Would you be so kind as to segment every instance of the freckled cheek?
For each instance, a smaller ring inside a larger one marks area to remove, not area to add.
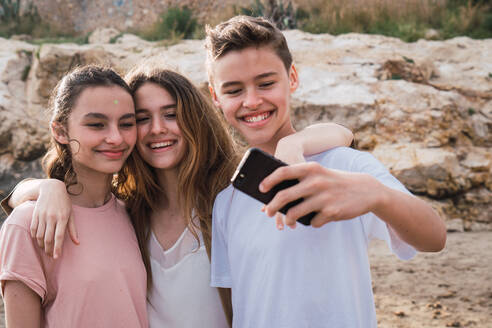
[[[174,121],[169,123],[166,127],[170,132],[178,136],[180,136],[182,135],[181,130],[177,121],[177,120]]]

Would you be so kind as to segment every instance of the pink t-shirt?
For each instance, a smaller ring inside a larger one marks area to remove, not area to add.
[[[61,257],[55,260],[47,256],[30,235],[29,229],[34,202],[27,202],[16,208],[3,224],[0,234],[0,278],[3,288],[5,280],[15,280],[23,282],[40,296],[43,310],[42,327],[148,327],[146,307],[146,274],[139,250],[135,234],[123,204],[113,197],[109,202],[99,208],[85,208],[73,205],[73,212],[80,242],[77,247],[66,234]]]

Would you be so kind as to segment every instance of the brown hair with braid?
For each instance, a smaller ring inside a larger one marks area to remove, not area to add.
[[[55,123],[60,127],[67,131],[67,127],[68,119],[78,99],[84,90],[95,87],[106,87],[117,86],[131,94],[129,87],[123,79],[114,71],[110,68],[96,65],[89,65],[75,68],[63,77],[52,91],[49,102],[49,109],[51,113],[51,119],[50,124]],[[77,184],[77,175],[73,168],[72,155],[69,145],[60,143],[52,136],[50,147],[43,159],[43,165],[45,173],[49,178],[53,178],[64,181],[68,192],[70,186]],[[112,190],[115,195],[121,198],[126,198],[129,192],[126,188],[129,179],[130,167],[137,167],[135,155],[130,155],[126,163],[120,171],[115,177],[112,186]]]
[[[148,62],[136,67],[126,75],[126,79],[133,94],[146,83],[152,83],[165,89],[174,99],[176,103],[176,120],[185,141],[186,148],[184,156],[178,166],[179,204],[188,227],[199,243],[198,230],[202,235],[208,251],[211,238],[212,212],[214,200],[218,193],[227,186],[238,162],[239,158],[235,143],[231,137],[226,124],[220,112],[213,107],[209,99],[186,78],[180,74],[171,70],[160,68]],[[148,276],[148,289],[152,284],[152,280],[148,242],[150,237],[151,227],[150,219],[152,211],[162,199],[166,186],[159,186],[155,169],[146,164],[138,166],[133,174],[135,178],[135,188],[134,193],[127,203],[134,226]]]

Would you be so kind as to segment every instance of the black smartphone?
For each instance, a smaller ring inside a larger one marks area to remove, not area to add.
[[[300,182],[296,179],[290,180],[285,180],[275,186],[267,193],[263,193],[258,189],[260,182],[278,168],[287,164],[265,152],[257,148],[250,148],[246,152],[238,166],[231,180],[234,187],[252,197],[265,204],[269,203],[279,191],[290,187]],[[316,212],[312,212],[296,220],[305,225],[309,225]],[[285,215],[289,209],[304,200],[300,198],[287,204],[279,210]]]

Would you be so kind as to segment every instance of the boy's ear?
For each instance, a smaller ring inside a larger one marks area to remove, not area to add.
[[[299,80],[298,75],[296,68],[294,64],[292,64],[290,69],[289,72],[289,82],[290,92],[293,93],[297,88],[299,84]]]
[[[52,122],[51,125],[51,131],[53,136],[55,140],[61,144],[67,144],[69,143],[69,139],[66,133],[65,129],[62,125],[57,122]]]
[[[220,108],[220,102],[218,100],[217,96],[213,87],[211,83],[209,83],[208,88],[211,95],[212,100],[214,104],[217,108]]]

